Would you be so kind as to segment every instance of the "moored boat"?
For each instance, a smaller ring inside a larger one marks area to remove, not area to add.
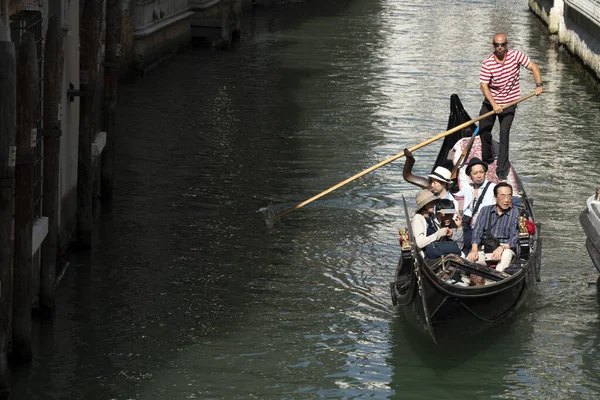
[[[586,235],[586,249],[596,269],[600,272],[600,189],[597,189],[594,195],[590,196],[586,201],[586,209],[582,211],[579,217],[580,223]]]
[[[462,257],[451,255],[432,260],[426,259],[412,240],[411,220],[405,200],[404,206],[407,228],[400,232],[401,254],[396,270],[395,279],[390,285],[393,304],[421,329],[429,334],[435,343],[444,343],[479,333],[510,319],[523,303],[528,293],[539,279],[541,252],[541,240],[539,234],[539,225],[533,232],[525,226],[536,226],[531,199],[527,195],[518,175],[512,168],[507,180],[513,188],[513,206],[518,209],[520,217],[520,236],[516,256],[508,269],[503,272],[473,263]],[[463,168],[472,157],[481,157],[480,140],[472,135],[476,130],[475,123],[446,136],[431,171],[441,165],[451,170],[457,163],[457,177],[453,182],[453,192],[460,193],[460,188],[469,183]],[[471,121],[457,95],[452,95],[448,130]],[[485,278],[486,285],[476,286],[459,286],[460,281],[452,279],[455,274],[473,275]],[[488,167],[487,179],[496,182],[495,163]],[[421,187],[423,180],[417,178],[406,180]],[[461,150],[470,145],[466,158]]]

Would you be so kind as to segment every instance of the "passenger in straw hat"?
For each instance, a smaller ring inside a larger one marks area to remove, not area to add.
[[[436,220],[434,210],[434,206],[437,199],[429,189],[422,189],[416,196],[415,201],[417,210],[412,221],[412,227],[415,243],[421,250],[428,245],[445,237],[452,238],[453,230],[446,227],[440,227]]]
[[[451,171],[443,167],[439,166],[434,169],[434,170],[428,177],[430,185],[430,190],[441,199],[446,199],[450,200],[454,203],[454,207],[457,212],[459,208],[458,201],[456,201],[453,195],[449,192],[448,187],[452,183],[451,176]]]

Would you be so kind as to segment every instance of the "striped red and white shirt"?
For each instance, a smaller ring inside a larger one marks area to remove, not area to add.
[[[487,83],[494,99],[497,104],[502,106],[520,98],[520,88],[519,84],[520,76],[520,65],[526,68],[529,64],[530,60],[527,56],[520,52],[515,50],[508,50],[505,57],[504,63],[497,62],[493,53],[483,61],[480,72],[480,83]]]

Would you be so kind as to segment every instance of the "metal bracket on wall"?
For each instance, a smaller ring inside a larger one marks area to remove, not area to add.
[[[75,101],[75,97],[80,97],[89,96],[89,94],[85,91],[80,90],[76,90],[73,84],[70,81],[69,85],[69,89],[67,91],[67,95],[69,99],[69,102],[73,102]]]

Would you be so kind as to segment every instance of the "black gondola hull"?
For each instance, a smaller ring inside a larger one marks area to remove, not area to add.
[[[411,287],[403,290],[413,295],[403,296],[394,282],[391,286],[393,300],[397,309],[403,313],[411,324],[431,336],[434,342],[442,344],[451,342],[457,338],[464,338],[480,334],[510,320],[523,304],[537,280],[537,265],[541,251],[541,243],[539,243],[522,269],[510,277],[497,283],[480,287],[462,287],[447,283],[438,278],[422,260],[416,262],[412,269]],[[401,259],[400,264],[409,260]],[[402,280],[407,279],[400,274]],[[405,300],[402,304],[399,299]],[[398,267],[399,272],[403,266]]]

